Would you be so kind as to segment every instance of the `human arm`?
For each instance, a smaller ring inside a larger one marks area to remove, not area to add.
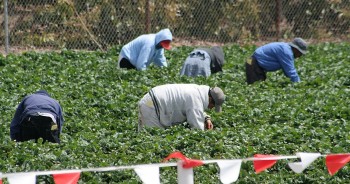
[[[164,55],[164,49],[157,49],[155,52],[154,59],[153,57],[154,64],[155,64],[160,67],[167,67],[168,65],[166,59]]]
[[[205,129],[210,130],[212,130],[214,127],[213,122],[212,124],[211,120],[206,120],[205,125]]]
[[[294,58],[292,54],[280,54],[282,55],[278,55],[278,59],[282,68],[283,71],[286,76],[289,77],[292,82],[300,82],[300,79],[294,65]]]
[[[23,114],[24,109],[23,104],[23,100],[18,106],[16,110],[15,114],[12,120],[10,127],[10,135],[11,139],[15,139],[15,136],[18,132],[19,134],[20,129],[19,125],[21,122],[22,112]]]
[[[213,124],[212,124],[210,116],[207,115],[203,110],[195,109],[188,109],[186,114],[187,116],[187,121],[190,125],[192,128],[204,130],[207,129],[211,129],[213,128]]]
[[[64,122],[63,112],[61,107],[59,104],[59,108],[58,117],[57,117],[59,125],[60,125],[59,130],[61,133],[62,131],[62,129]]]
[[[204,120],[205,129],[211,130],[211,128],[212,130],[214,126],[213,125],[212,120],[211,122],[211,117],[206,113],[204,111],[205,121]]]

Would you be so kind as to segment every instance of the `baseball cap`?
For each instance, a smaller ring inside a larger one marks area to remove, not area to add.
[[[209,92],[215,103],[215,111],[217,112],[221,112],[222,110],[222,106],[225,100],[225,97],[224,93],[221,88],[217,87],[213,87],[215,88],[211,88]]]
[[[299,51],[300,53],[305,54],[306,54],[307,50],[307,43],[301,38],[296,38],[291,42],[288,44],[293,47]]]
[[[169,50],[171,49],[171,44],[170,46],[171,41],[169,40],[164,40],[160,42],[160,44],[164,49]]]

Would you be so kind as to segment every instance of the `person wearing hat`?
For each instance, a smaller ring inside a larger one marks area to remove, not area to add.
[[[180,72],[181,76],[185,75],[191,77],[203,76],[206,77],[210,76],[212,74],[223,71],[222,68],[224,64],[224,53],[222,48],[218,46],[213,46],[215,47],[207,48],[198,48],[192,51],[186,59],[184,63]]]
[[[164,55],[164,49],[169,50],[171,49],[172,34],[169,29],[164,29],[155,34],[145,34],[140,36],[123,46],[120,52],[118,63],[119,68],[134,69],[141,70],[146,70],[148,66],[152,63],[160,67],[167,67],[167,63],[166,59]]]
[[[157,127],[163,129],[170,128],[168,127],[186,122],[194,129],[207,130],[213,129],[213,124],[209,115],[204,112],[205,110],[215,108],[216,112],[222,112],[222,106],[225,100],[224,92],[218,87],[211,88],[205,85],[189,84],[165,84],[153,88],[138,102],[139,110],[139,121],[138,126],[139,132],[144,126],[151,127]]]
[[[33,94],[26,96],[17,107],[15,114],[10,126],[10,135],[11,139],[15,141],[20,142],[31,140],[37,141],[40,137],[45,141],[56,143],[60,143],[60,138],[59,138],[62,128],[64,122],[62,109],[58,101],[50,97],[46,90],[39,90]]]
[[[288,43],[284,42],[275,42],[264,45],[256,49],[250,60],[249,58],[245,64],[246,68],[246,80],[249,85],[257,81],[266,81],[266,72],[270,72],[275,71],[282,69],[285,75],[293,82],[299,82],[300,80],[294,64],[294,60],[306,54],[307,50],[307,45],[305,41],[301,38],[295,38],[292,42]]]

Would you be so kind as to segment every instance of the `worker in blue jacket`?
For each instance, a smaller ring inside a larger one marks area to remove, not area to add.
[[[257,81],[266,81],[266,72],[276,71],[282,69],[285,75],[293,82],[299,82],[300,80],[294,64],[294,59],[298,58],[307,53],[307,44],[303,39],[299,38],[295,38],[292,42],[288,43],[284,42],[275,42],[264,45],[256,49],[250,60],[249,58],[245,64],[246,68],[246,79],[248,84],[251,84]]]
[[[142,70],[146,70],[149,65],[153,62],[155,64],[160,67],[167,67],[167,63],[166,59],[164,55],[164,49],[169,50],[171,49],[172,34],[169,29],[164,29],[155,34],[145,34],[138,37],[122,47],[119,57],[118,64],[120,68],[133,69]]]
[[[59,137],[61,132],[64,121],[62,109],[58,101],[50,97],[46,90],[39,90],[33,94],[26,96],[17,107],[15,114],[10,126],[10,135],[11,139],[20,142],[31,140],[33,139],[37,141],[37,139],[41,138],[45,141],[56,143],[60,143]]]

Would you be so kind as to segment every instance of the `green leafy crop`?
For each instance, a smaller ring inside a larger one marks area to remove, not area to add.
[[[138,164],[157,163],[174,151],[180,151],[190,158],[201,159],[235,159],[251,157],[255,154],[293,155],[297,152],[350,153],[350,108],[350,57],[349,52],[350,44],[346,43],[333,44],[326,43],[318,45],[311,45],[308,54],[296,60],[296,66],[302,82],[293,84],[280,72],[268,73],[268,80],[248,86],[245,82],[244,62],[253,52],[256,46],[241,46],[233,45],[224,47],[226,62],[223,73],[213,75],[208,78],[200,77],[196,78],[180,77],[179,73],[183,62],[193,47],[178,47],[165,53],[170,66],[162,69],[152,66],[145,72],[117,69],[117,60],[120,47],[113,48],[107,52],[80,52],[67,50],[43,53],[29,52],[18,55],[10,55],[0,58],[0,91],[1,117],[0,126],[2,130],[0,134],[0,172],[4,173],[118,166]],[[222,114],[211,113],[215,128],[213,131],[190,130],[186,123],[166,130],[150,129],[141,133],[137,133],[138,101],[152,87],[168,83],[195,83],[221,87],[227,95]],[[31,142],[16,143],[11,141],[9,135],[9,126],[17,106],[24,96],[40,89],[45,89],[61,103],[65,116],[65,122],[61,138],[62,144],[58,145],[48,143],[38,144]],[[255,174],[251,162],[243,163],[237,183],[348,183],[350,176],[350,167],[346,166],[333,176],[328,174],[323,157],[319,158],[301,174],[296,174],[288,168],[287,163],[292,160],[278,162],[274,167],[260,174]],[[106,172],[83,172],[78,183],[142,183],[132,170]],[[195,168],[195,183],[219,183],[218,166],[211,164]],[[169,167],[160,169],[161,183],[177,183],[176,168]],[[52,176],[38,176],[38,183],[53,183]]]

